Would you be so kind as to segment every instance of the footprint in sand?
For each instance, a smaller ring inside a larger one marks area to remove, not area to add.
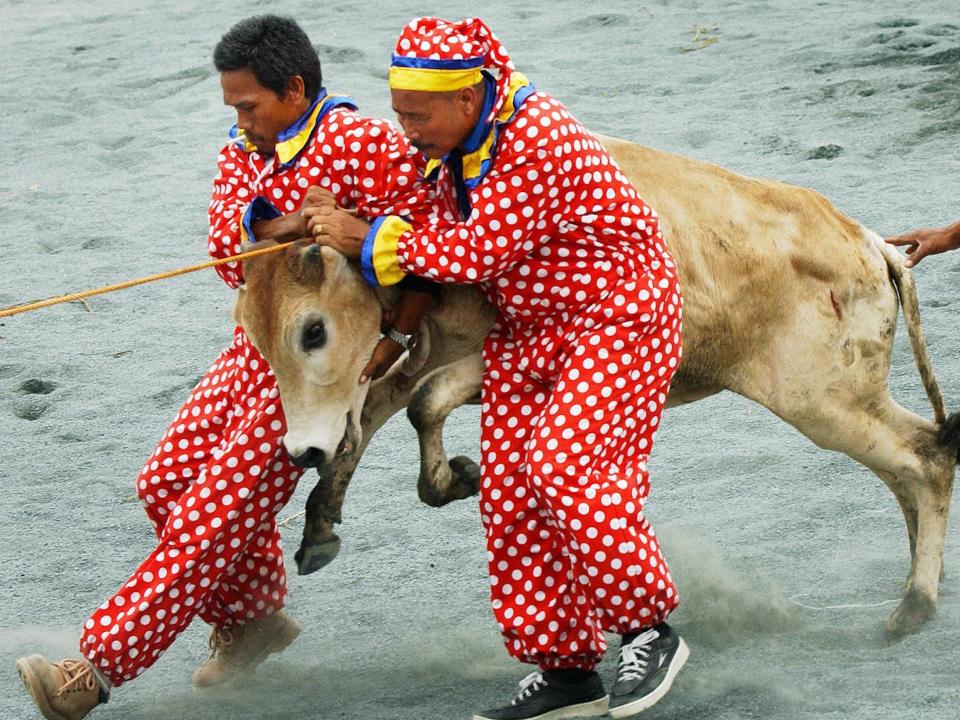
[[[914,27],[919,25],[919,21],[914,19],[900,18],[894,19],[876,22],[876,26],[883,28],[895,28]]]
[[[616,27],[622,27],[628,25],[630,20],[626,15],[609,13],[592,15],[580,18],[567,25],[573,30],[592,30],[597,28]]]
[[[33,395],[47,395],[54,391],[58,386],[55,382],[35,378],[31,378],[22,382],[18,387],[18,391],[24,394]]]
[[[822,159],[831,160],[840,156],[843,151],[843,147],[835,144],[826,144],[813,149],[808,152],[806,158],[812,160],[818,160]]]
[[[925,57],[920,60],[920,64],[931,66],[956,65],[960,64],[960,47],[956,47]]]
[[[366,54],[362,51],[358,49],[350,47],[343,47],[324,45],[317,45],[315,47],[323,62],[336,63],[349,63],[360,62],[366,58]]]
[[[34,421],[40,418],[51,406],[47,403],[34,398],[15,403],[13,412],[15,416],[21,419],[29,421]]]
[[[49,410],[51,403],[41,398],[53,392],[58,385],[54,382],[36,378],[31,378],[24,381],[17,387],[17,391],[26,397],[15,402],[13,408],[13,414],[20,419],[31,421],[35,421]]]
[[[944,23],[942,24],[936,24],[925,28],[922,32],[927,35],[937,37],[946,37],[957,34],[960,30],[960,26]]]

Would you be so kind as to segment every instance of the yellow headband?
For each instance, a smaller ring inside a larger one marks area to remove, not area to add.
[[[480,68],[458,69],[443,69],[404,67],[392,66],[389,72],[389,85],[390,89],[438,92],[450,92],[479,83],[483,76]]]

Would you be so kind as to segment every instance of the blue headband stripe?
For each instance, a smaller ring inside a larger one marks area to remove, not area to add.
[[[432,59],[404,56],[393,54],[391,63],[393,67],[399,67],[423,69],[452,70],[456,70],[471,69],[483,67],[484,61],[484,56],[462,59]]]

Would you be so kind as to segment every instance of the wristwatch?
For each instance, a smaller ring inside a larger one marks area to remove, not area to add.
[[[417,344],[417,338],[415,333],[406,334],[398,332],[395,328],[391,327],[385,331],[384,335],[398,344],[406,350],[412,350]]]

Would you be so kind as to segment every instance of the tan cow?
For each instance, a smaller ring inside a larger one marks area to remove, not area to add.
[[[660,213],[665,236],[678,262],[684,296],[684,357],[673,383],[668,407],[729,389],[762,404],[824,448],[841,451],[873,470],[894,493],[906,520],[912,563],[903,599],[887,626],[896,635],[916,628],[935,612],[956,455],[936,439],[947,417],[922,336],[915,285],[898,254],[871,231],[844,216],[814,191],[767,180],[746,178],[716,166],[606,137],[604,143],[645,200]],[[418,348],[369,390],[356,381],[377,339],[381,309],[395,302],[395,292],[369,289],[356,269],[335,251],[306,244],[248,262],[234,314],[276,372],[288,426],[285,444],[292,458],[319,468],[320,480],[309,498],[303,543],[296,557],[302,574],[329,563],[340,547],[334,531],[351,474],[375,430],[405,405],[421,442],[420,498],[434,506],[476,493],[479,469],[465,457],[447,461],[440,430],[453,408],[478,399],[482,366],[479,350],[495,314],[473,287],[445,286],[440,306],[425,319]],[[887,382],[900,296],[913,353],[934,414],[933,422],[905,410],[890,397]]]

